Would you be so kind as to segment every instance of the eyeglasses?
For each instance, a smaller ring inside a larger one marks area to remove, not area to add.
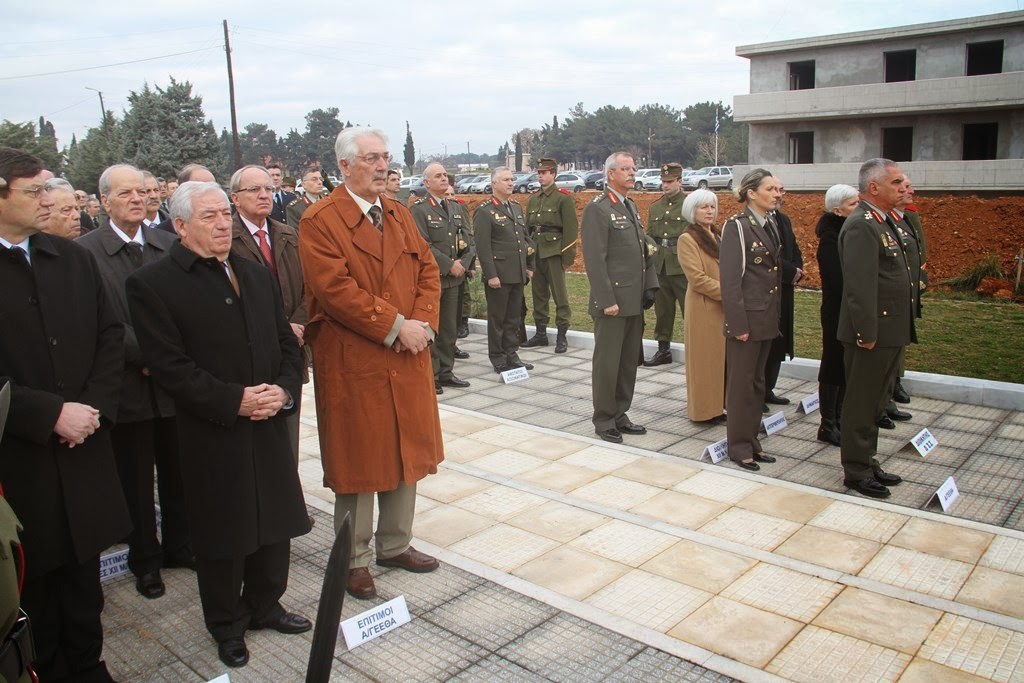
[[[378,161],[383,160],[389,164],[393,156],[389,153],[370,153],[365,155],[356,155],[355,159],[360,159],[371,165],[376,165]]]
[[[257,194],[262,191],[272,194],[276,191],[274,185],[254,185],[240,188],[235,192],[242,193],[252,193]]]
[[[33,199],[38,199],[43,192],[51,192],[46,187],[41,185],[28,188],[19,188],[9,187],[8,190],[21,192]]]

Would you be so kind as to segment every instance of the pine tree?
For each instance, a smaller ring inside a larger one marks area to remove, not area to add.
[[[407,131],[404,149],[404,161],[410,173],[412,173],[416,158],[414,145],[409,122],[406,120]]]

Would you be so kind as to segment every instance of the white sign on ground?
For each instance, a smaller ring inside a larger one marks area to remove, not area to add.
[[[762,429],[767,436],[779,431],[787,426],[787,422],[783,412],[779,410],[776,414],[763,418],[762,423]]]
[[[373,639],[410,621],[410,616],[404,596],[400,596],[346,620],[341,623],[341,627],[347,646],[351,650]]]
[[[209,681],[208,683],[230,683],[229,675],[226,673],[221,675],[216,678]]]
[[[915,448],[921,457],[925,457],[938,446],[938,441],[930,432],[927,428],[924,428],[908,442]]]
[[[128,548],[122,550],[109,553],[101,556],[100,561],[100,581],[106,581],[122,574],[128,572]]]
[[[928,500],[926,507],[932,506],[937,501],[944,512],[948,512],[960,498],[960,494],[954,479],[951,475]]]
[[[502,379],[505,384],[509,384],[528,379],[529,375],[527,369],[524,367],[517,367],[500,373]]]
[[[706,447],[702,453],[700,460],[708,459],[713,463],[717,463],[725,459],[728,455],[728,443],[726,438],[711,444]]]
[[[819,409],[820,405],[820,401],[818,392],[815,392],[807,396],[801,400],[797,408],[797,413],[809,414]]]

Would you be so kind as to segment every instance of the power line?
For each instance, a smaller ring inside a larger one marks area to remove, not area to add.
[[[13,76],[6,76],[0,77],[0,81],[14,80],[18,79],[39,77],[86,71],[120,66],[153,61],[166,58],[186,55],[209,50],[214,48],[207,47],[200,49],[157,56],[102,65],[91,66],[65,70]]]
[[[4,42],[4,48],[21,46],[66,43],[74,41],[105,40],[119,40],[129,36],[140,36],[151,35],[184,31],[191,31],[199,29],[209,29],[205,26],[198,26],[194,27],[189,27],[128,33],[122,33],[85,37],[76,35],[61,39],[38,41],[14,42]]]

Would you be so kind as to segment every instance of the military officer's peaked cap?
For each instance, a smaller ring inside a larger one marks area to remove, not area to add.
[[[681,179],[682,173],[682,168],[681,164],[672,162],[661,165],[661,177],[662,181],[668,181]]]
[[[540,158],[537,163],[536,167],[537,171],[546,171],[557,172],[557,164],[556,160],[549,158]]]

